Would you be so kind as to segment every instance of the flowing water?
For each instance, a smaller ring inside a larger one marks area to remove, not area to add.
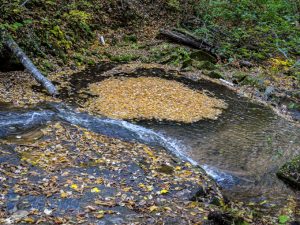
[[[296,155],[300,153],[300,130],[297,126],[278,116],[270,109],[262,105],[251,102],[247,99],[239,96],[231,90],[208,81],[202,80],[196,82],[183,78],[174,78],[194,89],[205,90],[226,101],[228,107],[217,120],[205,120],[190,124],[182,124],[166,122],[146,121],[135,122],[135,123],[94,116],[84,113],[75,112],[72,108],[59,104],[48,104],[42,107],[29,110],[13,110],[6,106],[2,106],[0,113],[0,137],[15,137],[24,134],[24,130],[30,131],[28,137],[35,136],[39,127],[50,121],[61,120],[84,127],[99,133],[127,140],[140,142],[155,146],[163,147],[180,157],[193,163],[201,165],[224,189],[231,198],[249,201],[262,201],[267,198],[277,205],[286,200],[289,194],[299,198],[299,193],[291,189],[278,179],[275,174],[278,168]],[[62,91],[62,98],[67,98],[73,105],[85,100],[78,95],[90,83],[104,80],[100,73],[112,67],[102,67],[100,66],[73,76],[71,82],[71,91]],[[170,79],[163,70],[145,70],[141,69],[135,73],[118,75],[136,76],[140,75],[155,76],[160,76]]]
[[[204,89],[215,93],[217,97],[224,99],[229,106],[217,120],[206,120],[191,124],[169,124],[149,123],[143,125],[181,141],[186,155],[202,165],[204,169],[223,185],[225,189],[230,190],[229,194],[235,198],[246,199],[260,200],[264,197],[276,197],[283,200],[292,192],[283,182],[277,179],[276,174],[277,169],[287,161],[300,153],[300,128],[275,114],[268,108],[258,104],[252,103],[229,90],[206,81],[203,81],[198,84],[189,84],[194,88]],[[220,174],[215,172],[218,169],[232,175],[234,179],[229,179],[225,180]]]

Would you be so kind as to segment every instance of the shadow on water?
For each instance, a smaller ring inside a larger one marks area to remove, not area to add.
[[[206,90],[213,95],[226,101],[228,107],[217,120],[205,120],[190,124],[183,124],[167,122],[145,121],[139,121],[134,124],[123,121],[93,116],[83,113],[78,113],[67,107],[60,105],[52,105],[40,109],[33,119],[34,110],[25,112],[19,117],[10,111],[5,124],[1,124],[1,115],[5,112],[0,112],[0,126],[5,128],[0,130],[0,136],[6,136],[11,127],[21,130],[23,126],[17,127],[21,120],[27,121],[28,125],[32,129],[53,120],[61,120],[87,128],[93,131],[126,140],[133,140],[152,145],[166,148],[181,157],[192,162],[200,165],[218,182],[224,187],[224,191],[233,198],[240,200],[255,201],[260,201],[266,198],[271,199],[276,202],[286,201],[288,195],[296,194],[275,176],[276,169],[294,156],[300,153],[300,131],[298,127],[274,114],[272,110],[264,106],[249,101],[223,86],[204,80],[194,81],[182,77],[174,76],[175,72],[158,69],[140,69],[131,73],[119,73],[115,76],[128,76],[132,77],[143,76],[157,76],[182,82],[193,89]],[[107,78],[101,74],[113,68],[117,64],[103,64],[71,76],[70,81],[70,89],[62,89],[60,97],[73,105],[81,105],[87,98],[94,97],[88,94],[86,87],[91,83],[98,82]],[[31,123],[34,118],[35,124]]]

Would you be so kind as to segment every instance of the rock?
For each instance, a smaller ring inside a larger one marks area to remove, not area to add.
[[[231,215],[223,213],[216,211],[214,212],[210,212],[208,216],[208,220],[210,220],[214,222],[214,224],[221,225],[227,225],[238,224],[242,224],[243,220],[240,218],[236,218]]]
[[[46,208],[45,207],[44,212],[46,215],[51,215],[52,214],[52,210]]]
[[[157,169],[158,172],[167,174],[171,175],[169,174],[173,174],[174,170],[174,168],[170,166],[166,165],[163,165]]]
[[[240,62],[239,60],[239,65],[242,67],[246,67],[250,68],[254,66],[251,62],[245,60],[241,60]]]
[[[193,201],[200,201],[198,200],[207,196],[207,193],[203,187],[201,186],[198,191],[194,194],[190,200]]]
[[[300,155],[295,158],[281,167],[277,174],[278,177],[286,182],[291,185],[299,189],[300,189]]]
[[[17,221],[22,220],[20,219],[24,218],[29,215],[29,212],[25,210],[19,210],[15,212],[12,216],[5,220],[7,224],[13,224]]]
[[[275,88],[271,86],[268,86],[265,90],[264,94],[264,98],[267,100],[275,90]]]

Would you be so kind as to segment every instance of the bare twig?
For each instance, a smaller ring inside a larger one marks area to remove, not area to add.
[[[20,6],[24,7],[26,3],[30,1],[31,0],[25,0]]]

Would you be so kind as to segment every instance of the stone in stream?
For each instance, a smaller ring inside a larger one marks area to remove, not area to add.
[[[300,189],[300,155],[283,165],[277,173],[277,176],[289,184],[299,189]]]

